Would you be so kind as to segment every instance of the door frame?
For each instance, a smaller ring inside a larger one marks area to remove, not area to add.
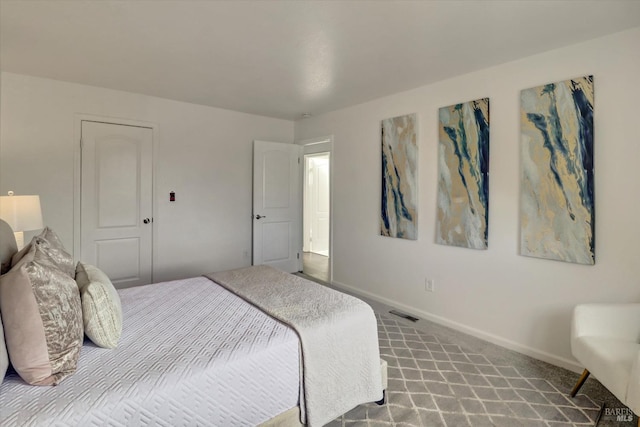
[[[152,219],[157,220],[158,205],[156,177],[157,157],[157,151],[159,137],[158,124],[151,122],[104,116],[80,113],[75,113],[74,118],[74,175],[73,180],[74,184],[73,193],[73,251],[72,256],[75,262],[80,261],[81,235],[80,225],[81,215],[81,153],[82,121],[88,121],[108,124],[141,127],[152,129]],[[152,284],[154,279],[158,253],[157,248],[157,227],[152,222],[152,255],[151,278]]]
[[[335,157],[333,154],[333,147],[334,135],[307,139],[296,141],[295,143],[303,146],[303,157],[308,154],[328,152],[330,160],[329,165],[329,202],[330,204],[329,215],[329,283],[333,283],[333,266],[334,250],[333,246],[334,214],[334,167]],[[304,185],[304,166],[301,170],[301,185]],[[303,216],[304,218],[304,199],[302,202]],[[304,232],[303,226],[301,223],[301,233]]]

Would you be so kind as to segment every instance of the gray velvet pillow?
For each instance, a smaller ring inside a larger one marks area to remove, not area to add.
[[[15,266],[29,251],[32,245],[37,241],[41,250],[42,250],[53,264],[72,278],[75,278],[75,267],[72,256],[67,252],[58,236],[53,230],[46,226],[41,233],[33,238],[31,242],[18,252],[12,257],[12,266]]]
[[[55,385],[75,371],[84,336],[79,292],[75,281],[53,263],[47,255],[40,240],[35,237],[29,250],[8,273],[0,277],[0,308],[9,358],[15,370],[28,384],[43,385]]]

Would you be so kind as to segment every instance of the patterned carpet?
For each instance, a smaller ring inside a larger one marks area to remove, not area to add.
[[[601,405],[581,393],[574,400],[568,397],[569,388],[553,385],[548,379],[532,376],[524,369],[488,358],[479,352],[473,352],[447,338],[415,329],[387,314],[377,314],[381,356],[388,361],[389,386],[387,391],[388,403],[382,407],[374,404],[361,405],[328,425],[329,427],[350,426],[443,426],[451,427],[476,426],[545,426],[549,427],[594,426],[599,414]]]

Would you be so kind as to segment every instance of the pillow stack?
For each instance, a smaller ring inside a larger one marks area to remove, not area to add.
[[[96,267],[80,262],[75,266],[72,258],[64,248],[58,236],[48,226],[24,248],[12,256],[10,265],[11,269],[0,277],[0,383],[4,377],[10,360],[15,370],[27,383],[37,385],[56,385],[65,378],[75,372],[85,333],[94,344],[106,348],[115,348],[122,333],[122,310],[119,295],[108,277]]]
[[[0,278],[0,308],[9,358],[15,370],[27,383],[37,385],[55,385],[75,371],[84,336],[81,303],[78,288],[74,279],[73,259],[64,249],[59,239],[52,230],[46,228],[41,234],[35,237],[30,244],[12,258],[12,269]]]

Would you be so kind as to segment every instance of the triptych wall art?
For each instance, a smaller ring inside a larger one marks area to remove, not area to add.
[[[521,255],[585,264],[595,264],[594,236],[595,224],[593,149],[593,120],[594,96],[593,75],[549,84],[521,91],[521,207],[520,212],[521,236]]]
[[[520,255],[591,265],[595,263],[595,223],[593,141],[594,84],[592,75],[521,90],[521,120],[520,143],[521,178],[520,199]],[[439,108],[438,181],[437,194],[436,243],[474,249],[488,249],[489,177],[489,144],[490,128],[489,97]],[[413,240],[417,240],[417,161],[417,113],[382,120],[382,172],[381,235]]]
[[[476,100],[439,109],[438,189],[437,204],[436,243],[475,249],[486,249],[488,232],[489,166],[489,98]]]
[[[381,127],[382,151],[382,190],[381,213],[381,235],[412,240],[417,240],[417,205],[418,201],[417,184],[417,163],[418,159],[417,138],[417,114],[411,114],[383,120]]]

